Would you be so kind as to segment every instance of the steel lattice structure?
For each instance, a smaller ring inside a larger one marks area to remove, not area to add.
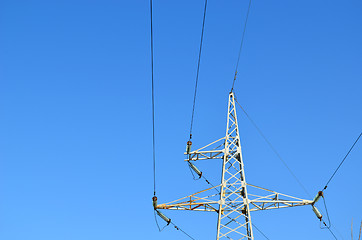
[[[224,239],[234,240],[238,239],[254,239],[251,212],[256,211],[308,205],[313,205],[316,200],[306,200],[290,196],[249,184],[246,181],[238,125],[234,94],[230,91],[228,103],[227,124],[225,137],[211,143],[197,150],[185,153],[188,157],[185,161],[191,163],[196,161],[212,159],[223,159],[222,175],[221,184],[168,203],[155,205],[155,209],[183,210],[198,211],[209,211],[218,213],[217,230],[217,240]]]

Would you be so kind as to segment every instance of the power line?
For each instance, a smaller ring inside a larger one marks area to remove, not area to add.
[[[334,233],[333,232],[330,228],[327,228],[329,231],[333,236],[336,240],[338,240]]]
[[[355,141],[352,146],[347,153],[339,165],[330,178],[326,184],[322,191],[324,191],[327,187],[330,182],[335,175],[339,169],[350,153],[362,135],[362,132],[361,132],[357,139]]]
[[[300,186],[309,197],[311,198],[311,194],[309,193],[301,182],[289,167],[275,148],[271,143],[266,137],[261,130],[249,115],[245,110],[240,104],[237,100],[235,97],[235,99],[238,105],[242,110],[246,116],[252,124],[256,129],[257,131],[269,146],[276,155],[278,158],[288,170],[290,173],[298,183]]]
[[[156,211],[157,211],[159,215],[160,214],[164,216],[164,215],[156,210],[155,209],[154,214],[156,223],[159,231],[161,232],[170,224],[172,224],[173,225],[175,229],[180,231],[190,238],[190,239],[195,240],[197,239],[194,238],[185,231],[183,230],[174,223],[173,223],[170,218],[169,221],[164,227],[160,228],[159,224],[158,223],[156,215]]]
[[[186,232],[177,226],[172,222],[170,222],[175,228],[175,229],[180,231],[190,238],[191,239],[195,240],[195,238],[194,238]]]
[[[154,90],[154,67],[153,58],[154,60],[153,51],[153,12],[152,5],[153,7],[152,0],[150,0],[150,22],[151,42],[151,75],[152,95],[152,125],[153,133],[152,131],[153,137],[152,139],[153,143],[153,173],[154,193],[154,197],[156,194],[156,171],[155,142],[155,117]]]
[[[326,227],[321,227],[321,229],[328,229],[330,233],[334,236],[335,239],[337,239],[336,235],[332,232],[331,227],[334,227],[335,231],[339,234],[339,237],[342,237],[343,240],[343,236],[341,235],[336,227],[332,225],[328,212],[327,206],[325,200],[324,196],[323,198],[324,204],[327,217],[328,223],[328,225],[323,219],[323,225]]]
[[[311,196],[304,186],[292,171],[281,157],[280,155],[273,146],[270,142],[265,136],[261,130],[256,124],[245,110],[236,99],[235,99],[237,103],[247,117],[258,132],[282,162],[295,179],[303,189],[309,196]],[[328,181],[323,190],[324,191],[327,187],[330,182],[335,175],[354,147],[362,135],[362,131],[361,133],[355,141],[341,162]],[[331,229],[331,223],[328,212],[327,207],[326,209],[329,224],[327,225],[323,220],[323,223],[325,226],[333,236],[336,240],[337,238],[336,236]]]
[[[331,223],[329,215],[328,210],[325,199],[323,196],[323,200],[326,213],[328,222],[328,224],[327,224],[324,222],[323,222],[325,226],[325,228],[330,228],[331,227]]]
[[[258,231],[267,239],[270,240],[255,224],[252,223],[252,224],[257,230]]]
[[[362,135],[362,131],[351,147],[339,165],[330,178],[323,189],[322,192],[327,189],[328,184],[330,183],[332,179],[335,175],[339,169],[350,153]],[[330,232],[334,237],[336,239],[337,239],[335,235],[330,228],[331,228],[331,224],[328,212],[325,201],[324,199],[324,203],[326,211],[329,224],[328,226],[323,220],[323,223],[325,226]]]
[[[335,231],[335,233],[336,231],[339,236],[338,237],[342,239],[343,240],[344,240],[343,236],[335,226],[331,224],[331,227],[333,227]]]
[[[231,91],[233,91],[234,86],[237,76],[237,72],[239,63],[242,50],[246,28],[248,20],[251,4],[251,0],[249,0],[248,11],[247,9],[246,19],[245,19],[243,31],[241,41],[239,50],[238,57],[235,70],[234,79],[232,85]]]
[[[195,88],[194,95],[192,112],[190,128],[190,135],[189,139],[191,140],[192,136],[192,132],[194,115],[196,100],[198,83],[199,73],[201,57],[203,41],[204,30],[206,15],[207,4],[207,0],[205,0],[204,10],[202,27],[200,43],[198,59],[197,70],[195,84]]]
[[[168,225],[163,226],[165,227],[160,228],[159,224],[157,220],[156,213],[155,209],[154,211],[154,215],[156,224],[159,231],[160,232],[162,232]]]

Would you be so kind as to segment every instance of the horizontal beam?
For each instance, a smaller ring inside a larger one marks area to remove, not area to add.
[[[198,202],[194,200],[189,201],[191,202],[186,202],[174,204],[161,204],[157,205],[156,209],[179,210],[204,211],[213,211],[217,212],[217,209],[219,205],[219,201]],[[303,206],[308,205],[312,205],[314,201],[293,201],[271,200],[264,201],[248,201],[251,206],[250,211],[268,210],[273,209],[277,209],[291,207]],[[239,204],[243,204],[243,201],[225,201],[224,205],[229,205],[233,207],[237,206]],[[224,211],[227,212],[226,208]]]
[[[188,156],[188,158],[184,160],[186,161],[195,161],[200,160],[217,159],[223,159],[224,154],[224,150],[212,150],[210,151],[197,151],[191,152],[188,154],[185,152],[184,154]]]
[[[218,197],[220,193],[209,194],[212,189],[217,189],[222,185],[218,185],[193,194],[171,202],[157,205],[156,209],[178,210],[201,211],[214,212],[218,212],[219,207],[221,203]],[[270,190],[252,185],[247,183],[247,186],[261,190],[269,194],[263,196],[254,194],[249,194],[250,199],[247,200],[250,207],[249,211],[256,211],[263,210],[276,209],[299,206],[312,205],[314,201],[297,198]],[[222,204],[231,208],[235,208],[239,206],[245,204],[241,196],[242,192],[238,190],[233,192],[224,191],[224,193],[231,193],[235,194],[240,195],[240,198],[231,200],[226,198]],[[225,209],[222,211],[228,212],[229,210]]]

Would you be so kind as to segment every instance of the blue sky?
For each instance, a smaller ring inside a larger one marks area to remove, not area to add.
[[[17,1],[1,0],[0,8],[0,240],[26,240],[167,239],[189,239],[171,227],[159,233],[154,222],[151,198],[153,194],[150,61],[149,1]],[[322,188],[361,131],[362,115],[362,3],[358,1],[290,1],[253,1],[235,91],[238,99],[312,195]],[[154,1],[155,89],[156,111],[157,193],[160,202],[168,202],[208,187],[202,181],[193,181],[183,157],[189,128],[202,17],[203,1]],[[231,85],[248,1],[209,1],[206,22],[192,145],[197,148],[225,135],[227,95]],[[309,198],[259,135],[240,110],[238,114],[247,182],[301,198]],[[362,145],[360,141],[332,181],[325,193],[331,220],[338,239],[350,239],[351,219],[355,224],[355,237],[362,217],[361,194]],[[319,230],[319,223],[309,206],[255,213],[252,221],[271,239],[333,239],[327,230]],[[178,225],[196,239],[215,239],[216,214],[185,212],[164,212]],[[220,161],[199,165],[213,183],[220,181]],[[256,231],[255,239],[265,239]]]

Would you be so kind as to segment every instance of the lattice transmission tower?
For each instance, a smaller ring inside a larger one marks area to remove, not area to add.
[[[187,158],[186,160],[192,169],[201,177],[202,173],[192,163],[201,160],[223,159],[221,184],[171,202],[162,204],[157,204],[157,198],[154,202],[154,207],[161,217],[164,215],[158,211],[159,209],[176,210],[202,211],[215,212],[218,214],[217,225],[217,240],[225,239],[232,240],[249,239],[253,240],[253,227],[252,223],[251,212],[264,210],[275,209],[307,205],[311,205],[318,218],[323,218],[314,205],[319,195],[313,200],[306,200],[290,196],[249,184],[246,181],[243,161],[235,103],[234,93],[230,91],[228,102],[226,136],[194,151],[186,151]]]

